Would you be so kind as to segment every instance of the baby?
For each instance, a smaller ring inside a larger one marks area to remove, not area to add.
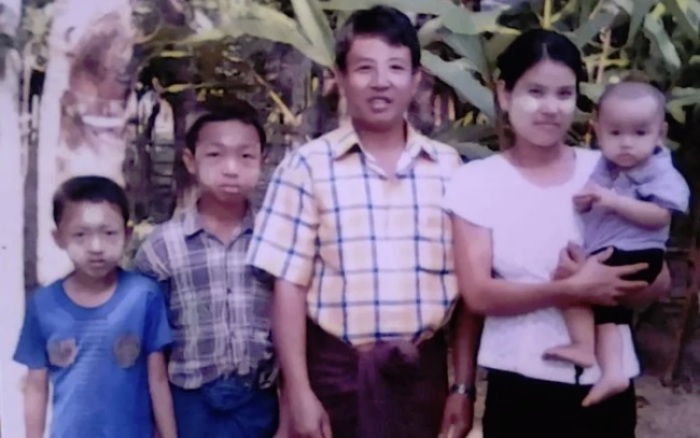
[[[599,100],[595,130],[603,157],[593,172],[586,188],[574,198],[574,204],[583,221],[585,250],[589,256],[606,251],[611,254],[603,263],[615,266],[643,263],[648,267],[628,279],[653,283],[662,268],[672,215],[673,211],[687,212],[689,189],[684,179],[674,167],[668,150],[661,145],[666,129],[664,118],[665,99],[661,92],[645,82],[625,81],[608,87]],[[601,368],[601,377],[583,401],[583,406],[590,406],[626,389],[630,382],[623,374],[621,339],[617,324],[631,324],[633,311],[620,306],[610,307],[565,309],[564,314],[572,344],[552,348],[545,354],[547,358],[567,361],[583,367],[593,366],[597,360]],[[598,343],[597,355],[595,345],[596,338]]]

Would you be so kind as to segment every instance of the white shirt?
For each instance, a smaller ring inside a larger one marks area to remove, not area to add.
[[[525,179],[519,171],[500,154],[468,163],[459,169],[448,187],[445,197],[446,209],[472,223],[490,230],[492,235],[493,271],[496,276],[513,282],[530,283],[549,282],[558,262],[559,252],[570,242],[581,244],[583,233],[581,221],[574,209],[572,198],[586,184],[600,156],[599,152],[576,148],[575,174],[565,183],[552,187],[540,187]],[[516,316],[486,318],[478,355],[478,364],[487,368],[513,372],[532,378],[575,384],[575,370],[572,364],[542,359],[543,353],[551,347],[569,343],[570,339],[560,309],[547,308]],[[633,377],[640,373],[629,326],[619,326],[623,348],[623,366],[626,376]],[[586,370],[579,381],[583,384],[592,384],[601,376],[598,366]]]

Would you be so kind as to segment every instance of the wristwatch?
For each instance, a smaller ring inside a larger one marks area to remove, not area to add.
[[[465,384],[458,384],[456,383],[450,386],[450,394],[455,394],[464,395],[473,401],[477,400],[476,399],[476,389],[474,386],[470,386]]]

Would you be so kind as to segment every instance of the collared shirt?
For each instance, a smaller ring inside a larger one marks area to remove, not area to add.
[[[249,251],[249,264],[274,276],[308,288],[307,302],[308,316],[328,332],[354,345],[392,339],[419,340],[445,325],[458,295],[453,261],[450,219],[440,206],[447,182],[462,162],[453,148],[431,140],[409,128],[406,147],[399,160],[395,175],[388,177],[372,157],[361,148],[358,137],[352,126],[348,124],[290,153],[280,165],[273,176],[256,223],[256,228]]]
[[[270,310],[272,283],[252,274],[252,269],[245,264],[245,256],[252,234],[254,220],[252,212],[247,213],[235,238],[227,245],[205,230],[197,210],[193,207],[155,228],[140,248],[135,258],[136,269],[166,284],[170,320],[174,335],[174,342],[169,364],[169,379],[177,386],[192,389],[223,376],[235,376],[254,386],[269,387],[274,381],[276,372],[271,339]]]
[[[630,169],[622,169],[604,157],[600,159],[591,176],[591,181],[601,186],[612,190],[622,196],[650,202],[673,211],[686,212],[690,196],[689,187],[680,173],[674,168],[670,152],[665,147],[659,146],[651,156],[637,167]],[[649,229],[604,208],[595,207],[581,216],[584,224],[584,240],[586,249],[591,252],[610,246],[629,251],[656,248],[664,249],[668,240],[670,225],[656,229]]]

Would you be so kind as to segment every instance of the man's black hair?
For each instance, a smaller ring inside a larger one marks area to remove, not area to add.
[[[88,202],[95,203],[106,202],[115,206],[119,209],[126,225],[129,220],[129,206],[127,196],[123,188],[111,179],[101,176],[78,176],[65,181],[56,192],[53,198],[53,218],[56,225],[58,226],[64,214],[65,208],[67,203]]]
[[[354,11],[340,29],[337,34],[335,50],[335,64],[342,73],[346,72],[347,64],[347,56],[355,38],[359,36],[371,36],[380,38],[390,45],[400,47],[406,47],[411,51],[412,66],[414,70],[418,69],[421,61],[421,49],[416,29],[407,16],[397,9],[387,6],[375,6],[368,9]]]
[[[193,123],[188,128],[185,138],[187,148],[194,154],[196,146],[201,131],[206,124],[210,123],[232,121],[238,121],[242,123],[253,127],[256,131],[260,140],[261,148],[264,151],[266,147],[267,137],[262,123],[256,110],[247,102],[240,100],[229,101],[224,104],[208,105],[204,106],[199,110]]]

